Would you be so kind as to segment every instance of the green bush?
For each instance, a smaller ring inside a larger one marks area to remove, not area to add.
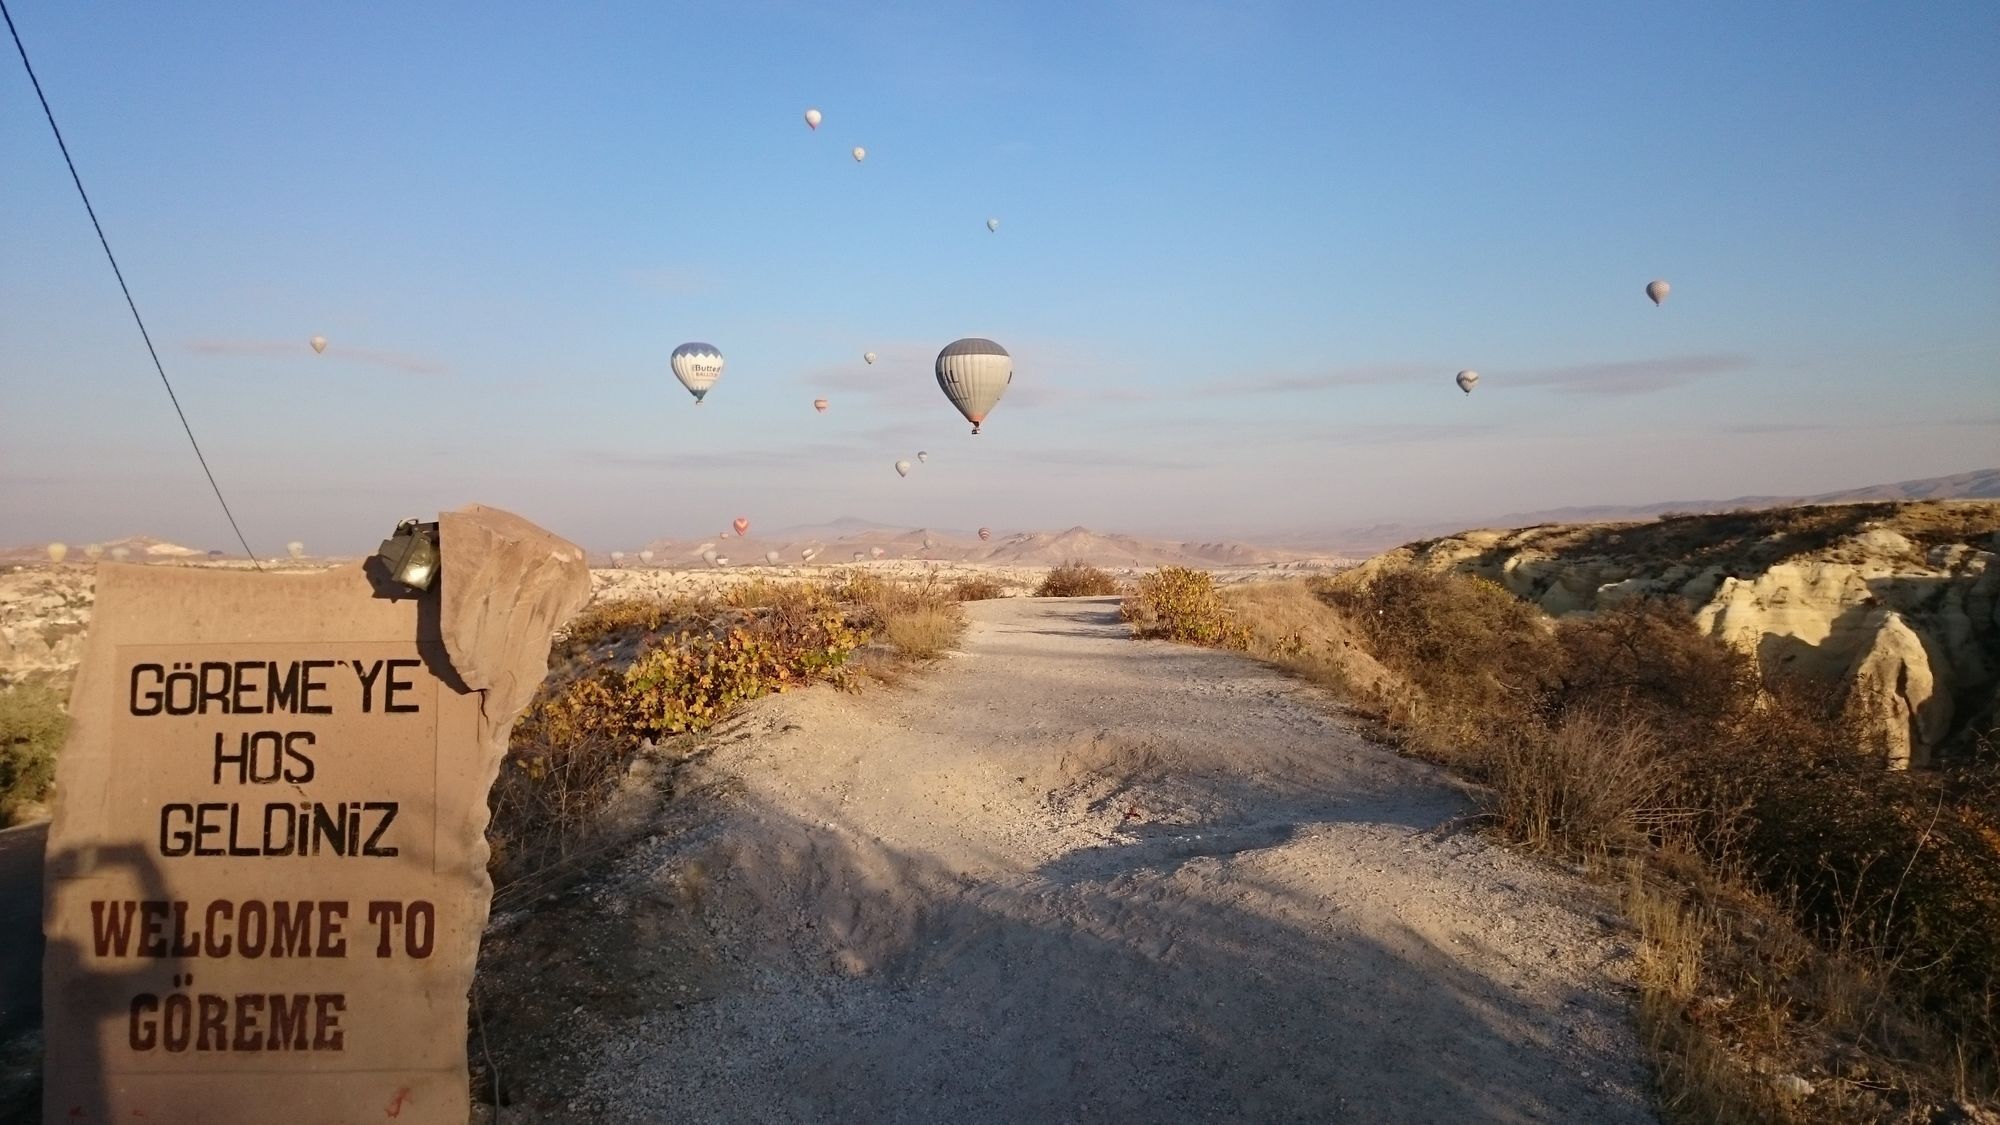
[[[1077,561],[1069,561],[1052,568],[1037,588],[1034,597],[1077,597],[1114,595],[1120,592],[1116,579],[1104,571]]]
[[[0,689],[0,817],[4,817],[21,804],[45,801],[53,787],[56,759],[66,732],[68,722],[57,693],[45,687],[24,685]]]
[[[1121,615],[1142,636],[1154,636],[1178,642],[1237,649],[1248,648],[1251,630],[1236,620],[1222,601],[1208,572],[1170,565],[1140,577],[1135,593],[1121,603]]]

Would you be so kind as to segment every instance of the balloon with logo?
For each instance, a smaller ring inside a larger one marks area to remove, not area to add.
[[[935,377],[948,399],[973,426],[972,433],[977,435],[986,416],[1000,399],[1011,382],[1012,368],[1010,354],[996,342],[981,338],[964,338],[951,343],[939,353],[935,363]]]
[[[1477,372],[1469,369],[1460,371],[1455,378],[1456,385],[1467,395],[1471,393],[1481,378]]]
[[[1668,282],[1662,279],[1655,279],[1646,286],[1646,293],[1656,306],[1661,305],[1668,296],[1671,288]]]
[[[694,397],[697,405],[702,404],[705,396],[723,373],[726,362],[720,351],[710,344],[699,342],[687,342],[676,348],[670,356],[670,366],[675,376]]]
[[[316,353],[323,354],[327,346],[327,338],[321,335],[315,335],[310,339],[310,344]]]

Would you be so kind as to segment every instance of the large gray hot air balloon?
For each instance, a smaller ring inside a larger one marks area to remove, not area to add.
[[[1669,294],[1671,286],[1665,280],[1657,279],[1650,282],[1646,287],[1646,293],[1656,306],[1661,305]]]
[[[59,542],[51,542],[46,549],[52,563],[59,564],[63,562],[68,552],[68,548],[66,544]]]
[[[1459,388],[1465,393],[1469,395],[1477,384],[1480,377],[1477,372],[1469,369],[1458,373],[1455,380]]]
[[[935,372],[939,385],[952,403],[973,426],[972,433],[977,435],[986,415],[997,403],[1011,382],[1012,368],[1010,354],[996,342],[982,338],[965,338],[954,342],[940,352],[935,364]]]
[[[823,120],[823,116],[820,110],[816,108],[809,108],[804,115],[805,120],[811,129],[816,130]]]
[[[899,460],[895,462],[894,467],[900,476],[907,477],[912,468],[911,463],[907,460]]]
[[[689,342],[681,345],[673,351],[670,362],[673,373],[700,405],[705,396],[722,374],[726,362],[720,352],[713,345],[700,342]]]

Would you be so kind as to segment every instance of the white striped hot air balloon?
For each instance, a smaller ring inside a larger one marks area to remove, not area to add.
[[[978,528],[978,536],[981,541],[988,541],[991,537],[991,532],[989,528],[985,527]]]
[[[698,406],[722,374],[726,361],[720,352],[713,345],[701,342],[689,342],[676,347],[671,356],[670,365],[674,375],[693,396]]]
[[[935,364],[937,381],[949,400],[973,426],[972,433],[977,435],[985,417],[997,403],[1011,382],[1012,367],[1010,354],[999,344],[983,338],[965,338],[954,342],[940,352]]]

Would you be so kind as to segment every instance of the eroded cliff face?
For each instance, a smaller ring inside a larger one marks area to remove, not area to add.
[[[45,683],[65,691],[81,656],[83,643],[94,602],[94,567],[78,565],[0,568],[0,687],[21,683]]]
[[[1842,505],[1670,518],[1643,524],[1546,525],[1509,531],[1479,530],[1399,548],[1364,564],[1357,576],[1402,564],[1489,577],[1553,615],[1591,612],[1629,598],[1677,599],[1704,631],[1756,656],[1766,673],[1793,675],[1840,686],[1858,713],[1868,718],[1893,766],[1925,765],[1992,735],[2000,676],[2000,502],[1971,501]]]

